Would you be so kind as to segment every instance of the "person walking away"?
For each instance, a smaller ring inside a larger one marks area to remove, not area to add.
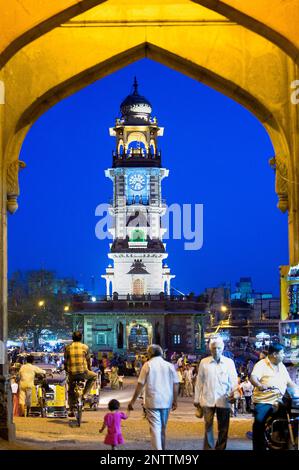
[[[16,380],[16,377],[12,377],[11,382],[11,388],[13,400],[13,417],[15,417],[19,416],[19,403],[18,392],[19,386]]]
[[[135,367],[135,373],[138,378],[142,365],[141,356],[137,355],[136,354],[134,369]]]
[[[116,366],[112,366],[110,374],[110,385],[112,390],[120,389],[119,388],[119,384],[118,367]]]
[[[91,366],[89,350],[88,346],[81,342],[82,340],[82,334],[79,330],[73,333],[72,338],[73,342],[65,348],[64,365],[68,378],[68,384],[69,416],[73,418],[74,414],[75,394],[74,389],[76,380],[86,380],[85,386],[83,392],[83,400],[86,398],[97,378],[97,374],[91,370]]]
[[[177,362],[177,368],[182,367],[185,365],[184,358],[184,353],[181,353],[181,354],[178,359]]]
[[[212,355],[202,359],[199,366],[195,387],[194,407],[200,405],[203,409],[203,414],[205,425],[204,450],[210,450],[214,448],[213,422],[215,413],[217,418],[218,428],[218,436],[215,448],[217,450],[223,450],[226,448],[230,418],[230,402],[233,398],[236,389],[238,384],[237,379],[237,372],[233,360],[223,355],[224,345],[222,338],[218,335],[210,339],[209,348]]]
[[[133,396],[128,406],[128,410],[133,410],[133,406],[136,400],[144,389],[144,402],[146,417],[150,425],[151,441],[152,448],[156,450],[165,450],[166,440],[166,430],[170,409],[175,410],[177,407],[177,400],[179,381],[176,370],[172,364],[163,359],[163,349],[158,345],[153,344],[148,347],[148,354],[149,360],[143,365],[138,378],[138,382]]]
[[[298,388],[296,384],[292,381],[288,372],[283,362],[284,356],[284,346],[278,343],[275,343],[269,346],[268,355],[256,363],[252,371],[250,380],[254,388],[253,394],[254,412],[254,421],[252,430],[253,450],[255,451],[266,450],[265,433],[265,425],[267,418],[272,416],[278,408],[274,404],[282,398],[286,391],[287,387],[294,390]]]
[[[246,406],[246,412],[249,413],[251,412],[251,407],[252,395],[254,387],[253,386],[249,380],[249,378],[247,375],[245,379],[241,384],[241,386],[245,400]]]
[[[234,396],[235,399],[233,405],[232,403],[233,409],[233,416],[236,417],[237,417],[239,411],[241,406],[241,401],[243,396],[243,392],[241,386],[241,379],[238,375],[237,383],[237,387],[235,391]]]
[[[178,367],[177,372],[179,383],[178,395],[182,397],[183,397],[184,391],[184,382],[183,373],[183,369],[182,367]]]
[[[26,415],[29,416],[31,406],[32,394],[32,389],[34,386],[34,380],[37,373],[44,376],[46,375],[46,371],[34,365],[33,366],[34,358],[31,354],[27,358],[27,363],[22,365],[19,371],[19,416],[25,416],[25,404],[26,406]]]
[[[119,375],[119,390],[122,390],[124,386],[123,383],[124,385],[124,375]]]
[[[198,364],[197,364],[193,367],[192,372],[192,383],[193,395],[195,391],[195,386],[198,370]]]
[[[104,421],[102,426],[98,432],[102,433],[106,427],[107,429],[107,434],[105,438],[104,443],[111,446],[111,450],[115,450],[115,447],[124,443],[124,440],[121,431],[121,420],[124,420],[128,418],[128,415],[123,412],[119,412],[120,405],[119,401],[115,399],[111,399],[108,404],[109,413],[104,416]]]
[[[186,397],[192,397],[193,395],[192,375],[192,370],[190,364],[187,364],[184,371],[183,375],[184,379],[184,393]]]
[[[170,359],[171,363],[175,366],[177,362],[177,353],[175,352],[173,352]]]

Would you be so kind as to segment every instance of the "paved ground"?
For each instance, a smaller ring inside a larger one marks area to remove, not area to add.
[[[102,391],[99,411],[86,410],[83,415],[83,421],[80,428],[76,427],[73,419],[41,418],[15,418],[17,441],[9,444],[0,441],[0,449],[11,449],[15,450],[26,449],[52,449],[62,450],[77,449],[92,450],[108,449],[103,443],[104,435],[100,435],[98,431],[107,410],[107,403],[112,398],[117,398],[121,403],[122,409],[125,410],[127,404],[133,393],[136,379],[126,378],[123,391],[113,391],[107,387]],[[203,420],[195,417],[192,398],[180,398],[178,409],[170,414],[167,433],[167,450],[198,450],[202,449],[203,427]],[[150,439],[148,423],[143,417],[139,399],[128,420],[123,422],[123,433],[126,443],[120,447],[124,450],[150,449]],[[231,419],[228,447],[229,450],[251,450],[251,441],[246,438],[246,432],[251,430],[252,420],[251,415],[239,415],[239,417]]]

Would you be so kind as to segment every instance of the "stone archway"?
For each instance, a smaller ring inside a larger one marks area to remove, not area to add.
[[[281,2],[271,2],[271,13],[269,10],[269,6],[265,0],[263,1],[246,3],[241,0],[192,0],[193,2],[204,6],[220,13],[236,23],[240,24],[256,33],[261,35],[280,47],[284,51],[298,64],[299,58],[298,44],[299,46],[298,35],[294,35],[295,31],[295,24],[298,24],[299,16],[299,4],[295,1],[289,3],[289,14],[288,18],[291,23],[291,28],[283,19],[283,14],[285,14],[286,5]]]
[[[127,327],[127,350],[134,352],[145,352],[148,346],[152,343],[153,329],[151,324],[145,320],[141,322],[137,321],[130,322]]]
[[[270,12],[266,0],[246,3],[242,0],[189,0],[210,9],[216,11],[233,21],[263,36],[270,41],[276,44],[298,63],[299,53],[297,34],[297,27],[299,16],[298,0],[292,0],[285,4],[279,0],[271,1],[271,10]],[[0,1],[1,10],[6,8],[7,14],[1,17],[0,29],[4,32],[8,30],[9,34],[4,35],[0,48],[1,58],[0,67],[4,65],[19,49],[66,21],[85,11],[110,0],[69,0],[52,4],[43,2],[38,5],[34,2],[27,2],[26,12],[18,0],[11,0],[8,10],[5,0],[1,0],[4,4],[3,8]],[[288,16],[288,22],[283,21]]]
[[[108,0],[82,0],[78,1],[70,0],[51,5],[45,5],[39,4],[37,7],[36,2],[31,2],[31,5],[26,5],[26,9],[17,1],[13,4],[14,0],[11,1],[10,9],[8,9],[6,4],[0,6],[1,11],[6,10],[6,19],[4,14],[3,18],[8,28],[11,21],[11,26],[4,37],[1,46],[0,68],[19,50],[27,44],[73,17]],[[1,28],[4,33],[5,29],[4,23]]]

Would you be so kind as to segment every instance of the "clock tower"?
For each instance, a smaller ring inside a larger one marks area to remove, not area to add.
[[[120,107],[121,117],[116,119],[115,126],[109,129],[110,135],[116,138],[116,148],[113,154],[112,168],[106,170],[105,175],[113,181],[113,198],[110,208],[110,213],[113,219],[113,225],[110,231],[113,238],[108,256],[113,262],[113,266],[109,265],[103,277],[106,281],[106,294],[109,299],[116,292],[120,298],[139,297],[146,297],[158,295],[162,292],[170,296],[170,280],[176,276],[170,274],[170,270],[167,265],[162,263],[168,256],[163,238],[165,231],[161,226],[161,217],[166,213],[166,204],[162,198],[161,183],[164,178],[168,176],[169,170],[161,167],[161,154],[157,148],[157,138],[163,135],[164,128],[158,126],[157,119],[151,117],[152,107],[148,100],[138,93],[138,85],[135,77],[133,91],[122,103]]]

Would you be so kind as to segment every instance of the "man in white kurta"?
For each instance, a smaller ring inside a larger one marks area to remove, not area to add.
[[[24,416],[25,404],[27,408],[27,416],[29,415],[29,411],[31,406],[31,401],[32,389],[34,385],[35,374],[45,375],[46,371],[34,365],[33,366],[34,357],[30,355],[27,358],[27,363],[21,366],[19,373],[19,402],[20,416]]]
[[[216,450],[223,450],[226,448],[230,416],[230,401],[233,397],[234,391],[238,388],[237,372],[233,360],[223,356],[224,344],[221,337],[215,337],[210,340],[209,347],[212,355],[201,360],[195,385],[195,389],[194,406],[200,405],[203,409],[203,414],[205,425],[204,450],[209,450],[214,448],[213,422],[215,412],[217,417],[218,427],[218,438],[215,447]]]
[[[156,450],[165,450],[166,428],[170,409],[175,410],[177,407],[177,399],[179,383],[179,379],[176,370],[172,364],[163,359],[163,351],[161,346],[152,344],[148,349],[149,360],[143,365],[138,379],[138,383],[131,401],[128,406],[128,410],[133,410],[133,405],[144,389],[144,407],[146,415],[150,428],[152,448]]]

